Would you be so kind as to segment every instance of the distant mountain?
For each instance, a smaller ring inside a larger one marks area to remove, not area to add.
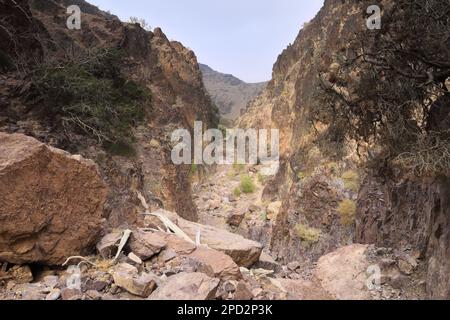
[[[248,103],[256,97],[266,86],[268,82],[256,83],[247,83],[229,74],[224,74],[214,70],[208,66],[200,63],[200,69],[202,73],[205,86],[208,92],[219,109],[222,118],[234,121],[239,117],[242,109],[246,109]]]

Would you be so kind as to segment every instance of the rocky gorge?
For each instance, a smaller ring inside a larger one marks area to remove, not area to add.
[[[220,116],[212,101],[195,54],[177,41],[170,41],[159,27],[150,32],[138,24],[128,23],[81,0],[0,0],[0,205],[0,300],[363,300],[450,299],[449,171],[420,175],[390,159],[382,140],[359,141],[356,134],[342,139],[335,131],[334,138],[325,135],[333,126],[326,122],[329,115],[316,114],[324,100],[336,108],[347,104],[329,99],[323,90],[338,87],[333,93],[350,105],[366,105],[347,102],[361,93],[351,85],[365,82],[360,67],[348,66],[338,59],[341,53],[351,52],[354,34],[365,32],[368,2],[327,0],[315,18],[303,27],[294,43],[280,54],[273,68],[273,78],[236,121],[237,128],[280,128],[280,165],[275,175],[266,175],[266,165],[174,165],[169,155],[173,146],[170,135],[178,127],[193,131],[194,121],[202,121],[208,129],[218,126]],[[427,67],[428,73],[445,74],[443,87],[436,79],[414,89],[429,87],[434,103],[440,95],[443,105],[435,122],[409,117],[407,125],[448,129],[449,117],[446,84],[448,43],[435,47],[444,62]],[[66,7],[76,2],[83,13],[83,29],[66,29]],[[392,1],[380,1],[386,16],[399,12]],[[346,127],[360,119],[346,119],[346,112],[338,112],[333,116],[345,118]],[[448,31],[448,19],[439,25]]]

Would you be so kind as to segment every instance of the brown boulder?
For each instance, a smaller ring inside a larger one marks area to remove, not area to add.
[[[214,299],[220,280],[208,277],[208,276],[202,273],[180,273],[168,278],[166,283],[160,287],[150,296],[149,300],[210,300]]]
[[[368,286],[368,276],[367,271],[370,264],[366,255],[368,245],[354,244],[339,249],[320,258],[317,265],[314,275],[315,277],[326,292],[338,300],[371,300],[371,295]]]
[[[52,265],[61,264],[69,256],[88,254],[95,244],[101,227],[103,208],[107,193],[107,189],[101,179],[94,163],[79,156],[73,156],[63,151],[47,146],[32,138],[24,135],[0,133],[0,260],[17,264],[30,263],[38,263]]]
[[[112,273],[113,278],[115,284],[125,290],[134,295],[142,297],[147,297],[156,289],[158,280],[156,276],[149,273],[145,273],[139,274],[138,268],[126,263],[122,263],[117,265]]]
[[[229,256],[221,252],[215,250],[202,247],[200,247],[187,257],[192,259],[197,266],[197,270],[201,272],[206,274],[211,277],[215,277],[219,278],[223,280],[234,280],[242,278],[239,267]]]
[[[153,232],[135,231],[131,234],[129,242],[129,247],[131,251],[144,261],[147,260],[160,252],[165,248],[167,244],[163,236],[158,233]]]

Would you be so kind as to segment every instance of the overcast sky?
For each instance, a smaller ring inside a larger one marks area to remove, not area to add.
[[[248,82],[256,82],[265,81],[271,78],[272,67],[277,57],[288,44],[293,42],[303,24],[313,18],[323,4],[323,0],[168,0],[87,0],[103,9],[108,10],[125,20],[132,16],[144,18],[152,28],[161,27],[163,31],[170,39],[179,41],[194,51],[200,61],[223,73],[230,73]]]

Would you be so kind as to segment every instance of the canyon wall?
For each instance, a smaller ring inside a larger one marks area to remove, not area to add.
[[[144,30],[137,24],[123,23],[115,16],[100,10],[84,1],[46,0],[23,0],[14,2],[1,0],[0,6],[6,27],[20,32],[1,31],[2,53],[15,68],[1,75],[2,87],[0,91],[0,130],[10,133],[24,133],[52,146],[80,154],[97,162],[104,178],[111,190],[107,202],[105,215],[110,226],[139,223],[143,218],[135,190],[141,191],[153,209],[161,207],[177,212],[184,217],[195,221],[197,213],[191,197],[189,172],[191,166],[173,166],[170,157],[172,131],[179,128],[192,129],[195,120],[201,120],[208,126],[214,124],[217,119],[212,107],[212,103],[203,85],[202,77],[195,54],[177,41],[169,41],[159,27],[152,32]],[[36,68],[52,61],[69,60],[92,53],[100,49],[117,49],[125,55],[120,69],[128,81],[133,81],[149,91],[151,96],[145,108],[144,120],[133,128],[130,139],[134,141],[127,156],[108,153],[97,141],[76,132],[65,130],[59,121],[43,116],[38,110],[44,109],[45,101],[34,101],[32,91],[34,84],[31,76]],[[68,5],[79,4],[81,11],[81,30],[71,30],[65,25],[69,16],[66,12]]]
[[[281,135],[281,163],[279,172],[269,183],[264,192],[268,201],[280,199],[284,202],[275,225],[271,244],[273,253],[281,260],[288,261],[309,259],[314,262],[322,255],[350,242],[373,244],[415,253],[427,266],[427,291],[431,298],[449,298],[450,283],[448,273],[450,263],[449,252],[449,177],[423,179],[411,177],[408,173],[391,168],[380,170],[365,170],[364,159],[359,156],[356,144],[350,141],[341,146],[336,140],[336,150],[330,147],[330,140],[326,149],[322,147],[319,140],[321,129],[313,127],[309,116],[321,94],[319,76],[320,72],[332,78],[337,55],[346,50],[348,41],[355,33],[366,30],[367,3],[360,1],[347,1],[327,0],[318,15],[301,30],[296,40],[279,57],[273,68],[273,77],[264,91],[249,107],[239,121],[239,126],[261,128],[279,128]],[[344,201],[351,202],[357,208],[352,223],[345,223],[339,206]],[[356,186],[348,183],[348,176],[359,177],[354,180]],[[381,7],[390,5],[390,1],[379,1]],[[340,153],[342,157],[336,158],[335,153]],[[384,164],[380,160],[379,169]]]

